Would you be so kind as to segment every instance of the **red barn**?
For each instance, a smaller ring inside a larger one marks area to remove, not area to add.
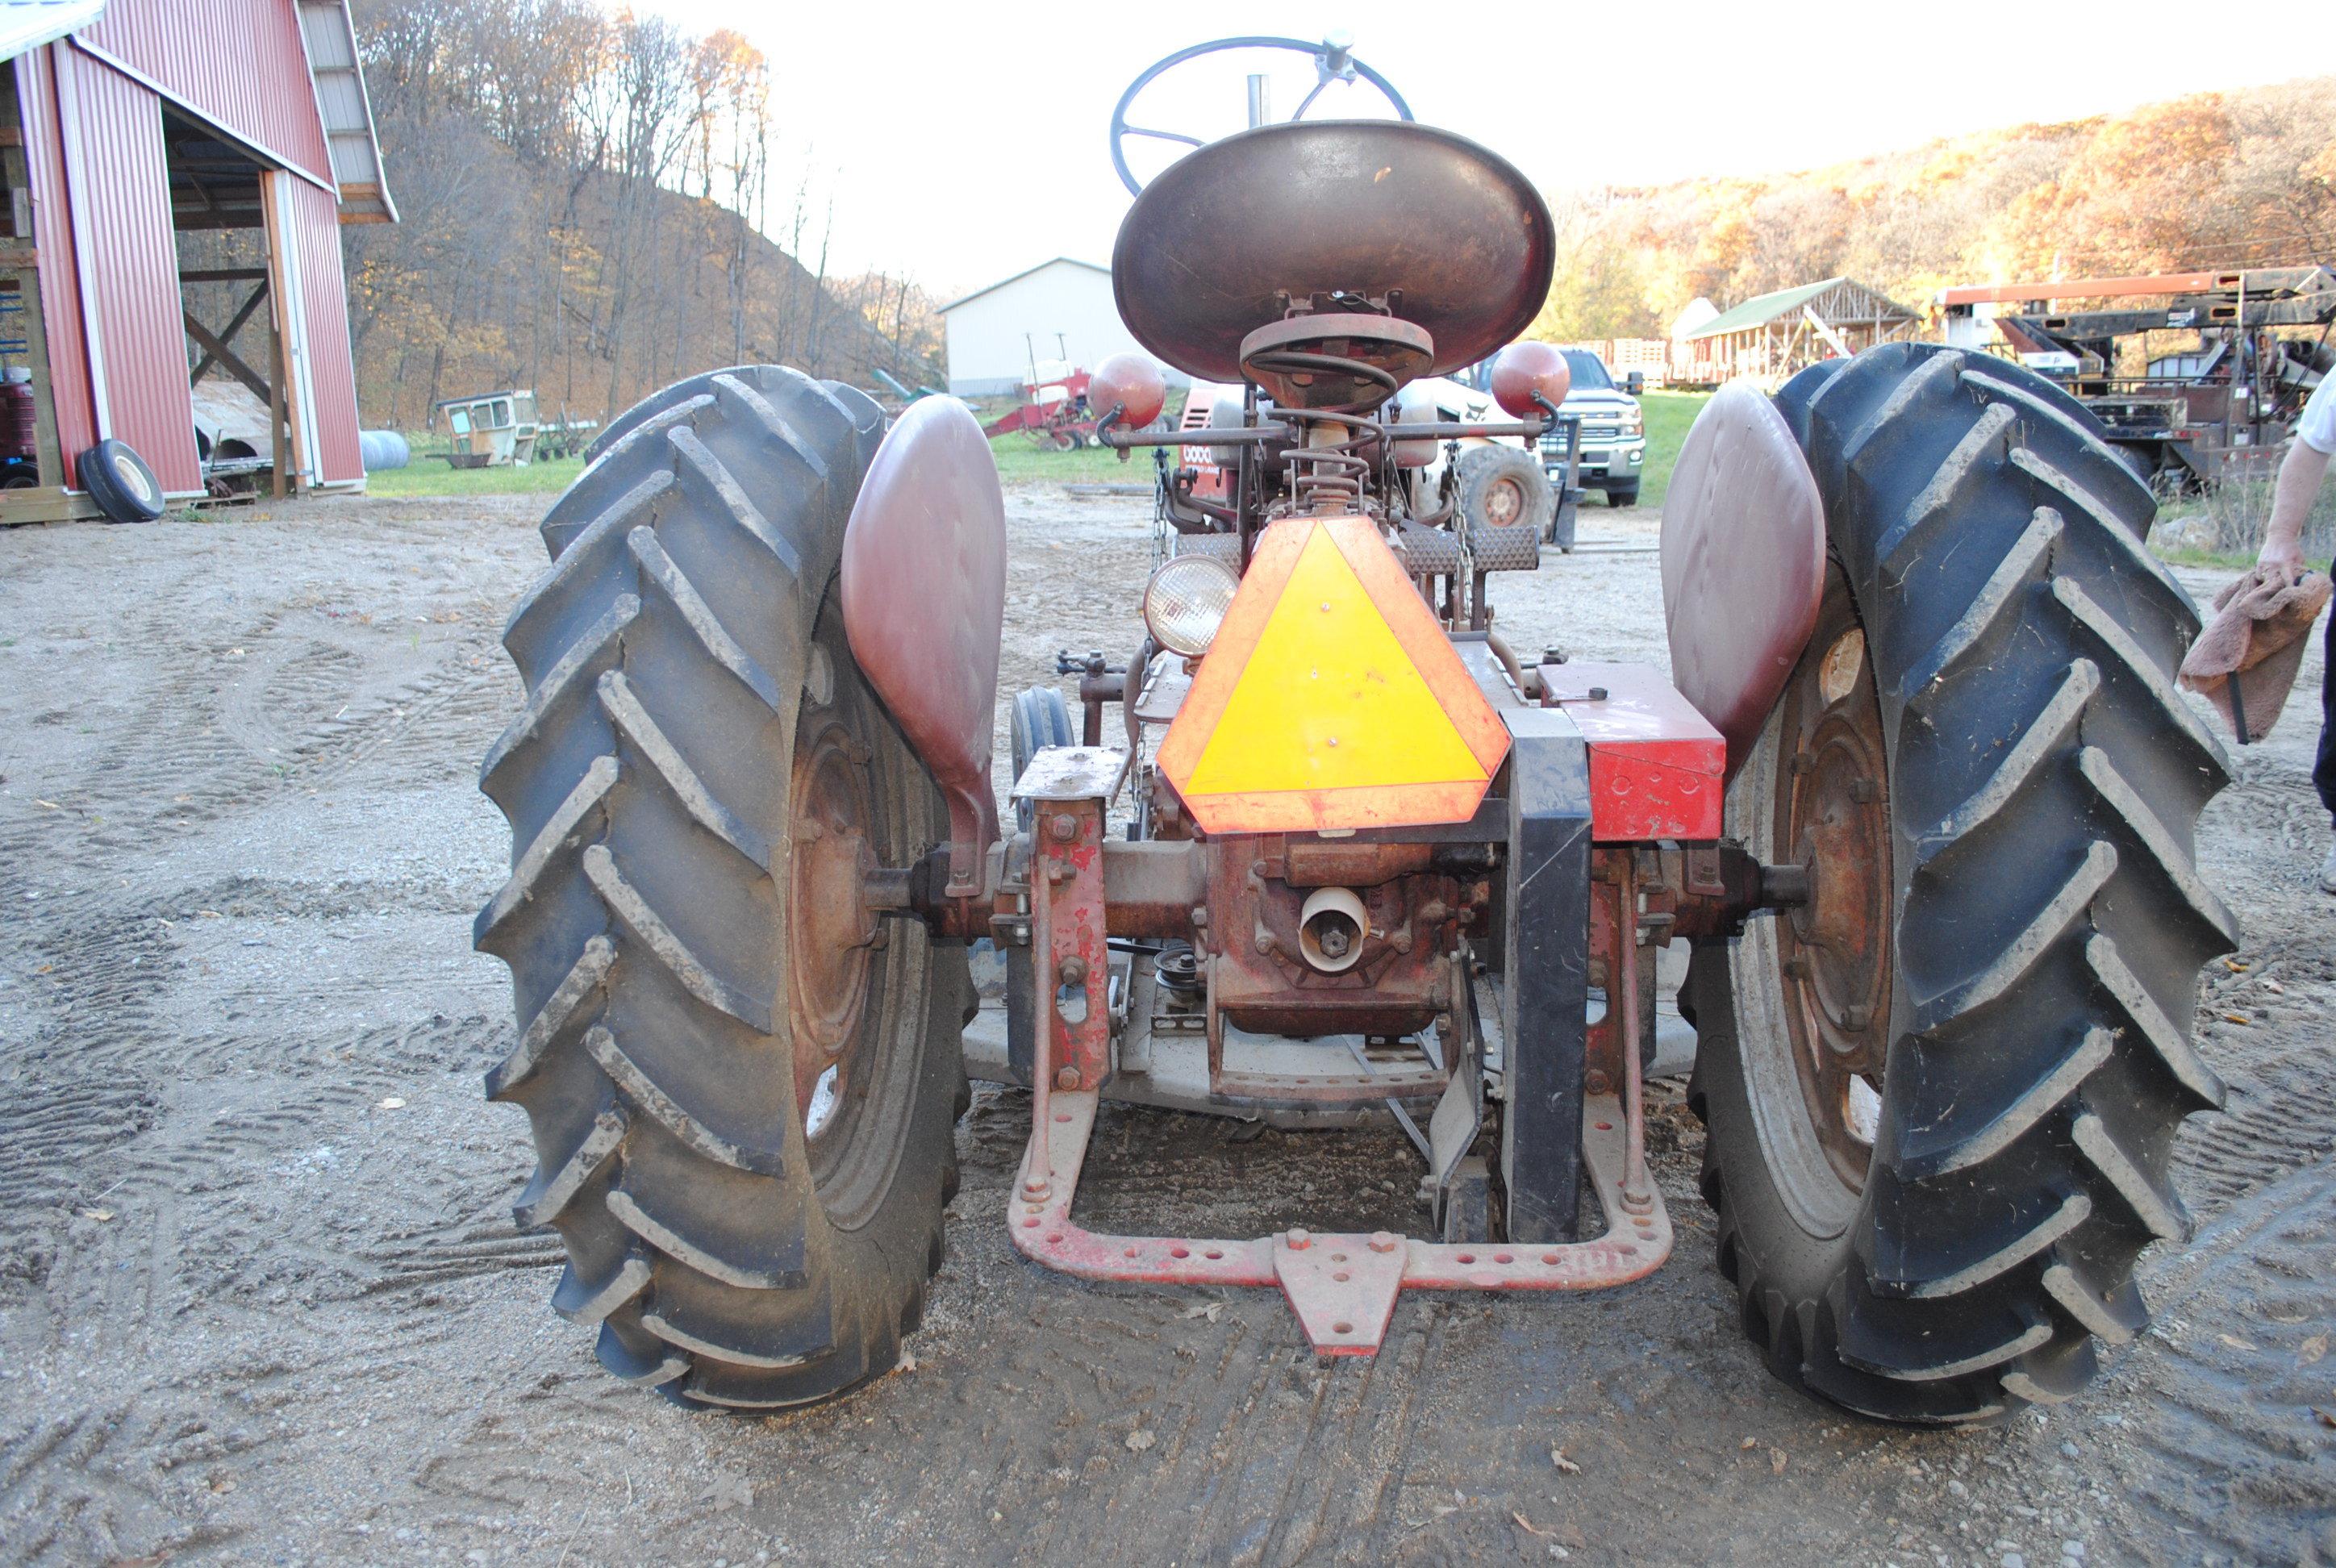
[[[193,498],[221,476],[300,491],[361,486],[364,479],[339,225],[394,220],[345,0],[41,0],[0,9],[0,60],[13,54],[13,71],[0,70],[0,159],[12,195],[0,247],[0,369],[33,394],[0,386],[0,521],[94,514],[77,463],[101,440],[122,441],[145,461],[168,498]],[[199,435],[195,387],[230,391],[256,422],[251,435],[219,451],[216,427]],[[208,324],[189,291],[210,302]]]

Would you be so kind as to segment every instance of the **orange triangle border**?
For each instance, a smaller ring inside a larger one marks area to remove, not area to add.
[[[1270,524],[1257,542],[1247,574],[1156,756],[1157,765],[1177,789],[1198,825],[1212,834],[1414,826],[1465,821],[1474,813],[1509,750],[1509,734],[1397,558],[1368,517],[1344,516],[1285,518]],[[1184,795],[1178,779],[1191,777],[1315,531],[1325,531],[1483,773],[1480,780]]]

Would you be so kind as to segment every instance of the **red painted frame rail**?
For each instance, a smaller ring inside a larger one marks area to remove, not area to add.
[[[1088,1231],[1070,1219],[1070,1211],[1098,1106],[1095,1091],[1055,1092],[1034,1097],[1034,1127],[1009,1205],[1008,1228],[1018,1251],[1047,1267],[1089,1280],[1222,1286],[1280,1286],[1317,1355],[1375,1355],[1401,1290],[1585,1290],[1628,1284],[1652,1272],[1667,1260],[1673,1244],[1672,1229],[1659,1193],[1643,1215],[1630,1213],[1621,1197],[1626,1157],[1626,1122],[1614,1096],[1593,1096],[1586,1103],[1583,1153],[1610,1228],[1602,1236],[1579,1242],[1538,1245],[1436,1243],[1392,1234],[1314,1234],[1297,1229],[1242,1241],[1119,1235]]]

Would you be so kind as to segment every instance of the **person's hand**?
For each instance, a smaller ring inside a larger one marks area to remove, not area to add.
[[[2258,566],[2263,568],[2279,568],[2292,574],[2303,570],[2304,560],[2300,540],[2267,540],[2259,554]]]

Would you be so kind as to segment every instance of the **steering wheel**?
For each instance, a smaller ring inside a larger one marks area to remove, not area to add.
[[[1415,118],[1406,101],[1386,78],[1353,55],[1350,38],[1335,34],[1319,44],[1276,36],[1244,36],[1222,39],[1190,46],[1162,59],[1142,73],[1123,93],[1113,112],[1110,133],[1112,161],[1117,174],[1131,194],[1140,194],[1143,188],[1132,174],[1124,155],[1124,141],[1134,136],[1202,147],[1204,140],[1188,134],[1128,124],[1126,114],[1134,100],[1152,82],[1173,67],[1203,55],[1225,51],[1270,49],[1303,54],[1316,63],[1317,83],[1289,118],[1291,122],[1300,120],[1332,82],[1351,83],[1358,78],[1377,88],[1405,122]]]

